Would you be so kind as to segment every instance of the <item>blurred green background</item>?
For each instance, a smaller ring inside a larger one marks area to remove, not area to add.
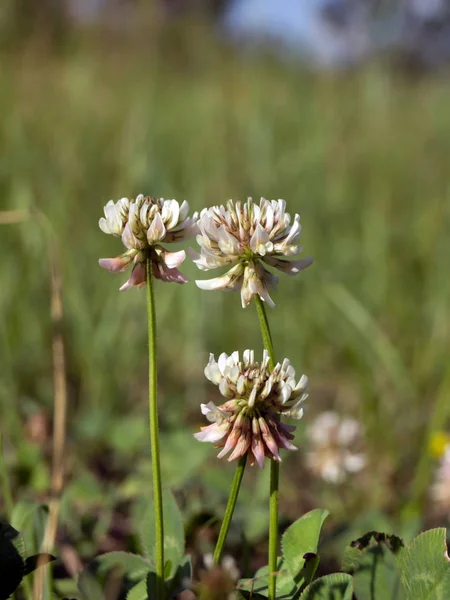
[[[189,201],[193,210],[239,198],[285,198],[289,212],[301,214],[303,254],[315,256],[314,266],[294,278],[281,278],[270,318],[277,356],[290,358],[298,373],[310,378],[309,410],[298,429],[299,452],[288,455],[282,473],[281,510],[285,523],[317,505],[332,510],[333,527],[381,511],[397,522],[412,514],[431,522],[439,518],[427,494],[436,462],[429,450],[430,437],[446,427],[450,388],[450,202],[450,83],[444,76],[407,74],[384,59],[346,73],[312,73],[263,53],[243,55],[218,38],[205,20],[174,21],[162,27],[149,15],[124,32],[100,28],[70,29],[62,39],[46,29],[3,37],[0,70],[0,210],[37,209],[47,215],[55,232],[61,269],[69,403],[66,457],[67,484],[64,496],[61,531],[85,559],[104,549],[128,547],[132,528],[117,517],[129,513],[130,502],[149,493],[150,482],[147,431],[147,353],[145,291],[117,292],[127,274],[112,275],[98,268],[98,258],[119,255],[121,242],[103,235],[97,226],[107,200],[141,193]],[[239,295],[203,292],[192,282],[184,287],[157,283],[163,468],[189,520],[201,513],[221,514],[234,469],[191,436],[203,421],[198,404],[220,398],[202,375],[209,354],[262,347],[254,308],[241,309]],[[49,268],[46,237],[38,219],[16,224],[0,224],[0,426],[4,436],[5,455],[15,499],[44,501],[48,498],[53,402]],[[357,418],[365,428],[366,469],[337,487],[312,476],[305,467],[306,430],[313,417],[326,409]],[[267,472],[248,472],[237,518],[250,541],[264,539],[267,522]],[[206,277],[187,261],[182,270],[192,279]]]

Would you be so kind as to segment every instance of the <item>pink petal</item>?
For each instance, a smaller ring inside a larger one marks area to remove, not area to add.
[[[297,260],[291,261],[279,259],[272,256],[265,256],[263,259],[266,263],[274,267],[288,275],[295,275],[312,264],[313,260],[313,257],[309,257]]]
[[[275,440],[271,432],[269,427],[263,417],[259,417],[259,423],[262,435],[263,440],[269,451],[273,454],[276,459],[280,460],[279,450]]]
[[[252,421],[252,439],[251,450],[260,468],[264,466],[265,453],[264,452],[264,446],[261,438],[259,425],[257,419],[254,418]]]
[[[115,258],[111,258],[99,259],[99,265],[103,268],[111,272],[119,272],[125,270],[129,265],[133,258],[126,256],[120,256]]]
[[[136,286],[140,287],[146,283],[146,267],[145,263],[136,263],[129,279],[120,289],[120,291],[126,291],[132,287]]]
[[[189,281],[178,269],[174,268],[168,268],[164,262],[160,261],[152,261],[152,272],[155,278],[165,282],[177,283],[181,284]]]

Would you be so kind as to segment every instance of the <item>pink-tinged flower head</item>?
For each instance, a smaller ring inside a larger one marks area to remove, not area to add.
[[[237,351],[229,355],[222,353],[216,362],[212,353],[204,375],[218,387],[220,392],[227,400],[219,407],[211,402],[201,405],[201,411],[211,424],[202,428],[199,433],[194,434],[199,441],[212,442],[222,449],[218,456],[220,458],[231,452],[227,460],[231,461],[247,454],[252,465],[256,462],[262,468],[265,456],[277,461],[281,461],[279,450],[283,448],[289,450],[297,449],[291,442],[295,426],[284,424],[279,419],[283,415],[298,419],[302,418],[306,397],[307,377],[303,375],[297,383],[294,370],[288,358],[276,365],[271,373],[268,354],[264,351],[262,363],[255,362],[253,350],[246,350],[241,361]]]
[[[214,279],[195,281],[199,288],[207,290],[232,290],[241,292],[242,304],[245,308],[256,294],[271,307],[275,306],[269,294],[269,289],[275,289],[279,279],[268,270],[267,266],[275,268],[289,275],[294,275],[312,263],[312,257],[293,260],[285,260],[299,254],[302,249],[298,244],[301,228],[299,214],[295,215],[293,223],[289,214],[285,212],[286,204],[284,200],[267,200],[262,197],[258,206],[249,197],[246,203],[230,201],[224,206],[215,206],[201,211],[198,225],[200,232],[197,236],[197,241],[200,246],[200,254],[190,249],[190,256],[201,270],[211,270],[219,267],[232,266],[225,274]]]
[[[360,423],[354,419],[347,417],[343,418],[333,411],[327,411],[322,413],[317,417],[308,430],[309,448],[307,455],[307,464],[312,471],[326,481],[336,484],[344,481],[349,474],[353,474],[364,468],[366,464],[366,455],[361,451],[362,445],[363,429]]]
[[[104,233],[120,237],[127,251],[118,257],[99,260],[100,266],[112,272],[124,271],[132,262],[134,264],[131,277],[120,289],[126,290],[134,286],[141,287],[146,283],[146,266],[147,258],[151,258],[153,275],[160,280],[168,282],[184,283],[188,281],[177,268],[185,259],[185,251],[167,252],[158,242],[172,243],[193,237],[197,231],[196,221],[197,217],[196,212],[192,218],[188,218],[189,206],[185,200],[181,205],[175,200],[158,199],[140,194],[134,201],[124,197],[117,202],[109,201],[104,208],[105,217],[100,219],[99,226]]]

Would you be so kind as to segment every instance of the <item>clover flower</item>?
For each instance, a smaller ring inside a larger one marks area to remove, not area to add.
[[[99,260],[100,266],[112,272],[124,271],[132,262],[134,264],[130,279],[120,288],[122,292],[134,286],[141,287],[146,283],[146,262],[149,257],[152,263],[152,273],[155,278],[168,282],[184,283],[188,281],[178,269],[185,258],[185,251],[169,252],[159,245],[159,242],[171,243],[186,239],[194,235],[197,230],[195,223],[197,214],[188,219],[189,205],[185,200],[181,205],[175,200],[158,199],[140,194],[134,201],[124,197],[116,202],[110,200],[104,208],[105,217],[99,220],[100,229],[105,233],[120,237],[127,251],[118,257]]]
[[[359,422],[351,418],[341,418],[336,412],[326,411],[318,416],[309,429],[307,433],[311,450],[307,453],[307,463],[310,469],[325,480],[332,483],[341,483],[349,473],[355,473],[361,470],[366,464],[366,458],[364,454],[354,450],[361,446],[362,436],[362,428]]]
[[[430,491],[432,500],[440,512],[450,512],[450,444],[447,444],[443,450],[439,465],[436,472],[434,482],[431,487]]]
[[[207,379],[219,387],[220,394],[226,398],[226,402],[217,407],[213,402],[201,405],[201,410],[211,424],[202,428],[199,433],[194,434],[199,441],[215,443],[217,448],[223,448],[217,457],[221,458],[231,451],[228,461],[236,459],[248,453],[251,466],[256,462],[263,468],[265,456],[276,461],[281,461],[279,450],[283,448],[289,450],[297,449],[291,442],[295,426],[282,423],[279,418],[284,415],[298,420],[303,416],[303,404],[306,398],[307,377],[303,375],[297,383],[295,379],[295,371],[288,359],[276,365],[271,373],[268,354],[264,350],[262,363],[255,362],[253,350],[245,350],[241,361],[237,351],[229,355],[222,353],[216,363],[212,353],[204,372]]]
[[[275,289],[279,279],[267,269],[266,265],[273,267],[289,275],[294,275],[312,263],[312,257],[295,260],[287,260],[279,257],[291,257],[299,254],[302,249],[297,243],[301,231],[300,218],[297,213],[292,224],[290,215],[285,212],[286,204],[284,200],[267,200],[262,197],[258,206],[249,197],[246,203],[230,200],[227,204],[202,210],[198,221],[199,233],[196,238],[201,250],[200,254],[191,249],[188,252],[200,270],[207,270],[234,265],[225,274],[214,279],[196,281],[197,286],[206,290],[232,290],[241,292],[242,306],[245,308],[256,294],[271,307],[275,306],[269,294],[269,289]]]

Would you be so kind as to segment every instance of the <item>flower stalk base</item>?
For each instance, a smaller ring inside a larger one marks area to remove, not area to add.
[[[146,266],[147,272],[147,298],[148,320],[149,364],[149,419],[152,465],[153,493],[154,499],[156,539],[155,564],[157,579],[157,600],[164,600],[164,538],[163,515],[162,493],[160,459],[157,397],[157,365],[156,332],[155,302],[154,297],[152,269],[152,259],[147,258]]]

